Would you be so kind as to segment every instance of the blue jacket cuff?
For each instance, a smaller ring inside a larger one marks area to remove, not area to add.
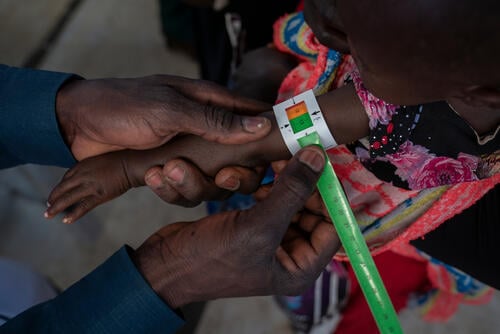
[[[69,79],[78,77],[70,74],[28,69],[22,69],[0,65],[0,146],[3,152],[0,158],[0,167],[8,167],[24,163],[32,163],[68,167],[74,164],[75,160],[63,139],[59,130],[55,109],[56,97],[59,88]]]
[[[139,333],[174,332],[183,324],[183,320],[159,298],[135,267],[127,251],[127,247],[123,247],[104,263],[90,274],[72,286],[57,298],[57,308],[62,320],[68,325],[67,332],[70,333],[74,330],[78,332],[85,328],[85,332],[94,333]]]
[[[6,323],[0,327],[0,333],[69,333],[73,334],[86,333],[175,333],[179,327],[183,324],[183,320],[157,296],[133,264],[127,251],[127,247],[123,247],[103,264],[81,280],[69,288],[56,298],[31,308]]]

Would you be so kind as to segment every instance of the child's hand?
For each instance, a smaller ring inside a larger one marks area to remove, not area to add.
[[[121,195],[133,186],[137,186],[140,181],[130,176],[126,163],[125,155],[122,151],[103,155],[83,160],[67,172],[59,183],[52,191],[47,202],[48,208],[45,214],[45,218],[52,218],[63,211],[68,211],[63,219],[63,223],[69,224],[75,221],[97,206]]]

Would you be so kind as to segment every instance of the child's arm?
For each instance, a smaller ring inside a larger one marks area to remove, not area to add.
[[[195,164],[207,175],[213,176],[223,167],[233,165],[252,167],[278,160],[289,159],[290,154],[281,136],[272,112],[263,113],[273,122],[273,129],[267,137],[261,140],[243,145],[226,145],[209,142],[195,136],[184,136],[155,149],[140,151],[127,150],[114,152],[84,160],[68,171],[61,182],[55,187],[49,197],[50,206],[45,215],[50,218],[72,206],[70,211],[62,221],[66,223],[73,222],[98,205],[117,197],[131,188],[145,185],[144,176],[147,170],[154,166],[162,165],[173,159],[180,158],[188,160]],[[335,139],[339,144],[352,142],[369,134],[368,119],[352,85],[349,85],[319,97],[318,101],[327,121],[329,127]]]

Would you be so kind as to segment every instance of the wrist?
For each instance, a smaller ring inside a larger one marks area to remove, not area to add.
[[[353,84],[347,84],[347,85],[317,97],[318,103],[322,111],[330,131],[334,134],[334,138],[338,144],[347,144],[368,136],[370,134],[369,119],[357,95]]]
[[[162,254],[162,246],[166,241],[162,239],[157,241],[153,241],[149,240],[132,253],[131,257],[138,270],[151,287],[160,298],[173,309],[176,309],[195,301],[192,297],[187,285],[185,284],[187,280],[186,277],[189,272],[186,263],[182,258],[169,256],[166,254]],[[160,238],[156,234],[149,239]]]
[[[250,161],[255,161],[254,165],[260,165],[264,163],[268,163],[279,160],[291,159],[291,155],[282,137],[275,118],[273,111],[268,111],[259,115],[268,118],[271,122],[271,130],[267,136],[259,140],[243,145],[244,149],[247,148]]]
[[[56,116],[61,134],[67,146],[71,150],[76,136],[77,122],[74,116],[77,107],[74,103],[74,95],[75,87],[82,81],[79,79],[74,79],[66,82],[61,86],[56,96]]]

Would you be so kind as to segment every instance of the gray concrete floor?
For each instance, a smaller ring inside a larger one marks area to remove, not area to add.
[[[145,189],[131,191],[124,196],[95,210],[79,223],[69,226],[61,224],[59,220],[47,221],[42,216],[45,206],[46,197],[64,171],[56,167],[23,166],[0,172],[0,256],[12,258],[29,264],[52,279],[58,286],[65,288],[93,269],[123,244],[137,246],[150,234],[165,224],[183,220],[194,220],[206,214],[203,205],[193,209],[184,209],[165,204]],[[83,0],[41,63],[40,68],[77,73],[88,78],[140,76],[156,73],[166,73],[196,77],[198,72],[196,64],[185,55],[166,49],[160,29],[156,0]],[[63,15],[72,1],[68,0],[0,0],[0,63],[21,66],[39,46]],[[291,333],[288,322],[269,297],[218,300],[209,303],[196,333]],[[490,305],[462,307],[458,315],[446,324],[427,324],[420,321],[415,311],[409,310],[400,315],[406,333],[500,333],[500,320],[497,315],[500,309],[500,299],[498,293]]]

